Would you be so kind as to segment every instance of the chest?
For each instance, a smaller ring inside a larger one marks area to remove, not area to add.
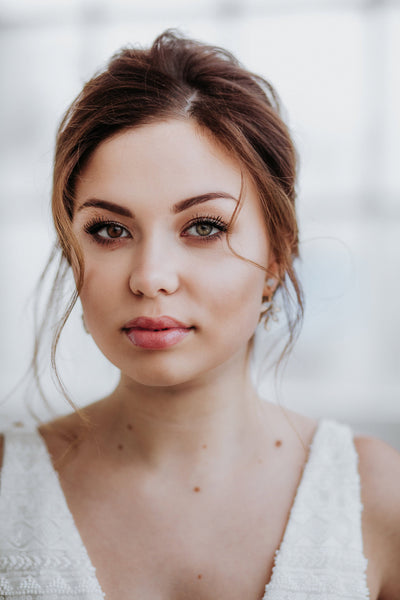
[[[101,478],[93,479],[96,469],[85,469],[68,477],[61,477],[61,486],[39,439],[34,438],[28,446],[22,436],[10,437],[2,474],[0,505],[0,596],[12,594],[25,600],[58,590],[65,598],[75,596],[92,600],[101,598],[100,583],[107,599],[176,600],[191,598],[199,600],[244,598],[248,600],[280,598],[298,600],[300,592],[318,598],[349,597],[359,600],[377,597],[378,585],[371,585],[370,597],[365,584],[366,561],[362,550],[360,496],[356,462],[345,429],[341,439],[332,441],[332,434],[339,435],[338,427],[326,423],[318,432],[304,473],[293,463],[280,463],[275,472],[256,472],[248,468],[240,478],[235,472],[228,481],[223,475],[211,485],[178,486],[173,478],[156,487],[141,486],[128,476],[118,479],[101,469]],[[373,584],[372,549],[368,566],[368,582]],[[271,571],[275,552],[278,547],[273,577]],[[367,548],[375,548],[373,541]]]
[[[265,586],[270,579],[276,549],[279,547],[288,518],[300,473],[294,469],[281,485],[278,478],[274,485],[256,474],[241,481],[236,481],[234,488],[226,483],[212,490],[202,489],[198,491],[181,489],[177,494],[167,491],[154,494],[134,486],[122,497],[109,492],[100,494],[101,502],[91,495],[82,500],[70,495],[69,502],[84,544],[97,573],[97,577],[107,600],[133,598],[144,600],[183,600],[189,598],[201,600],[236,600],[250,599],[259,600],[263,598]]]

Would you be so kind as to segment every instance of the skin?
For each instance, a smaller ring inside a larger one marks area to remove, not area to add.
[[[239,199],[241,184],[240,169],[187,121],[156,124],[125,133],[105,142],[94,154],[77,186],[77,198],[73,229],[82,247],[85,259],[85,281],[80,295],[86,324],[99,348],[122,372],[121,384],[132,394],[155,393],[162,397],[174,386],[174,393],[183,386],[203,383],[223,377],[223,385],[238,371],[241,390],[248,343],[259,320],[262,297],[268,294],[265,271],[234,256],[227,245],[225,235],[218,239],[201,237],[194,226],[185,230],[195,216],[221,218],[228,224],[236,203],[230,197],[214,199],[174,214],[172,208],[178,201],[206,193],[221,191]],[[143,315],[152,317],[169,315],[195,328],[183,342],[165,352],[144,351],[134,346],[120,330],[130,320]],[[249,190],[237,224],[232,233],[231,242],[234,250],[271,271],[272,262],[263,225],[263,217],[254,188]],[[80,208],[91,198],[106,199],[130,209],[136,218],[117,218],[131,237],[121,237],[108,246],[99,245],[83,229],[88,220],[96,215],[115,219],[115,215],[92,207]]]
[[[78,181],[73,227],[83,251],[85,263],[84,285],[80,295],[87,328],[103,354],[121,370],[121,378],[115,392],[85,410],[92,427],[85,431],[75,413],[40,429],[57,469],[66,499],[107,598],[154,600],[261,599],[271,575],[275,550],[279,547],[317,422],[259,400],[248,373],[249,345],[260,316],[262,297],[274,291],[266,281],[279,270],[271,253],[255,188],[245,179],[243,204],[229,237],[233,249],[242,256],[261,265],[263,269],[234,255],[228,246],[225,233],[208,241],[199,235],[204,228],[192,225],[195,218],[220,218],[229,223],[236,202],[228,197],[214,198],[175,214],[172,207],[184,199],[217,191],[238,198],[241,190],[240,167],[210,136],[190,121],[175,120],[155,123],[117,135],[99,145]],[[400,596],[400,580],[396,567],[400,553],[400,463],[398,453],[380,441],[362,437],[356,438],[363,495],[363,534],[371,599],[392,600]],[[160,350],[148,350],[133,345],[122,328],[129,320],[142,316],[169,315],[192,327],[188,336],[175,346]],[[94,199],[113,203],[133,213],[133,218],[102,207],[83,206]],[[89,230],[94,218],[119,223],[118,228]],[[99,242],[111,233],[116,235],[108,245]]]

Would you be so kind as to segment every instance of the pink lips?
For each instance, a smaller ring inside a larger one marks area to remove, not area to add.
[[[193,328],[167,316],[163,316],[158,318],[140,317],[131,321],[124,325],[123,329],[131,342],[136,346],[148,349],[163,349],[175,345],[185,338]]]

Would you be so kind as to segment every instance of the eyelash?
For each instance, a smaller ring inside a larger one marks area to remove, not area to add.
[[[228,225],[220,216],[204,215],[196,215],[187,225],[184,230],[183,233],[187,232],[189,229],[198,224],[203,224],[210,225],[214,227],[219,230],[218,232],[208,236],[192,236],[202,240],[202,242],[209,242],[221,238],[223,234],[228,231]]]
[[[104,245],[109,245],[118,242],[122,239],[128,239],[132,237],[127,228],[119,222],[108,220],[96,217],[87,223],[84,227],[84,231],[91,236],[98,243]],[[195,225],[200,224],[210,225],[218,229],[218,232],[207,236],[188,236],[184,235],[184,237],[193,237],[201,240],[201,242],[210,242],[222,237],[222,235],[228,231],[228,225],[220,216],[204,215],[196,215],[185,227],[182,234],[184,234]],[[119,227],[129,234],[127,236],[112,238],[99,237],[98,232],[108,226],[112,226],[113,225]]]
[[[91,236],[98,243],[104,245],[109,245],[119,241],[121,239],[127,239],[131,236],[127,228],[120,223],[96,217],[89,221],[84,227],[84,231]],[[98,233],[100,230],[104,229],[108,226],[113,226],[111,225],[119,227],[129,234],[129,235],[122,238],[107,238],[99,236]]]

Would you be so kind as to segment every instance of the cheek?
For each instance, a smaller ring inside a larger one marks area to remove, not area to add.
[[[85,266],[85,271],[83,285],[80,294],[81,303],[88,323],[108,312],[116,298],[121,299],[122,290],[125,289],[125,272],[122,264],[115,261],[111,268],[106,261],[91,260],[87,260]]]
[[[240,259],[234,259],[223,269],[219,269],[212,278],[208,279],[205,289],[208,299],[208,304],[216,322],[223,322],[230,327],[252,336],[258,323],[264,287],[265,275],[262,270]]]
[[[228,312],[243,316],[248,315],[248,319],[256,326],[258,322],[264,289],[269,258],[269,247],[265,233],[253,223],[242,227],[237,236],[231,238],[231,248],[238,256],[233,255],[229,249],[229,257],[225,262],[225,266],[220,267],[216,279],[216,286],[222,288],[221,296]]]

